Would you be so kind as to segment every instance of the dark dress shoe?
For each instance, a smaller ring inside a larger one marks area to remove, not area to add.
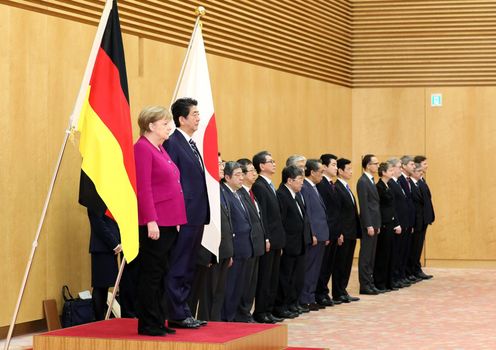
[[[170,327],[175,328],[181,328],[196,329],[200,327],[200,325],[194,318],[190,317],[187,318],[179,321],[175,320],[169,320],[168,324],[169,324]]]
[[[398,290],[399,288],[403,288],[400,283],[396,282],[393,282],[391,285],[391,289],[394,290]]]
[[[153,336],[166,336],[167,332],[166,333],[165,329],[160,328],[148,327],[138,328],[138,334],[142,335]]]
[[[343,303],[349,303],[351,302],[346,295],[344,295],[333,299],[334,303],[337,304],[338,302]]]
[[[360,298],[351,296],[349,295],[350,294],[346,295],[346,298],[351,302],[355,302],[360,300]]]
[[[281,310],[283,311],[275,312],[273,314],[274,316],[280,318],[289,319],[293,319],[299,315],[291,312],[292,311],[286,310]]]
[[[325,307],[330,307],[334,305],[334,302],[332,300],[322,299],[317,301],[317,304],[321,305]]]
[[[422,281],[422,279],[420,279],[412,275],[411,275],[407,277],[407,280],[411,283],[416,283],[420,281]]]
[[[334,299],[332,301],[334,305],[338,305],[343,303],[343,301]]]
[[[365,295],[376,295],[380,294],[371,288],[362,288],[364,289],[360,289],[359,293]]]
[[[379,294],[384,293],[385,293],[385,290],[377,288],[378,287],[373,286],[371,287],[370,288],[370,289]]]
[[[293,313],[295,313],[299,315],[303,313],[298,307],[294,305],[290,305],[288,308],[289,311]]]
[[[422,279],[426,280],[429,279],[433,278],[433,276],[431,275],[425,274],[422,270],[421,272],[416,274],[416,277]]]
[[[298,305],[297,308],[303,313],[308,313],[310,312],[309,308],[304,305]]]
[[[316,311],[320,310],[320,309],[319,305],[315,303],[310,303],[312,304],[307,304],[303,305],[305,306],[311,311]]]
[[[201,326],[205,326],[209,323],[207,321],[203,320],[195,319],[196,322]]]
[[[267,317],[273,321],[277,323],[279,322],[283,322],[284,320],[284,318],[280,318],[275,316],[271,313],[267,313]]]
[[[274,321],[265,314],[257,314],[259,315],[254,315],[253,317],[256,322],[261,323],[272,324],[277,323]]]
[[[400,281],[404,286],[411,286],[412,283],[407,279],[405,278]]]
[[[167,334],[176,334],[176,330],[173,329],[169,327],[165,326],[161,326],[160,329],[164,330]]]

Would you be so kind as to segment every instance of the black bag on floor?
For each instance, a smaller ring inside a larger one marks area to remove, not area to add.
[[[62,327],[64,328],[74,326],[91,322],[95,320],[93,308],[92,303],[92,299],[88,299],[74,298],[71,294],[67,285],[62,286],[62,294],[64,301],[63,309],[62,314]]]

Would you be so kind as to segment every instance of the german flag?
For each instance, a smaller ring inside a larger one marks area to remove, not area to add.
[[[125,258],[129,263],[137,256],[139,243],[138,238],[138,223],[135,168],[128,88],[124,54],[117,4],[114,0],[96,57],[86,95],[79,117],[77,128],[80,133],[80,151],[83,159],[81,175],[79,203],[99,213],[110,212],[120,228],[122,246]]]

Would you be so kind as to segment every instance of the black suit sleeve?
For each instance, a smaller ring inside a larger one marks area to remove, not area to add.
[[[97,235],[100,240],[104,242],[111,252],[120,242],[120,237],[117,231],[111,230],[103,217],[88,209],[88,215],[92,231],[92,234]],[[109,217],[108,220],[112,220]]]

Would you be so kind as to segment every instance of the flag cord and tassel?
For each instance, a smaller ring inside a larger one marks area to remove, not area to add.
[[[73,124],[77,124],[76,115],[78,116],[82,105],[86,90],[83,90],[84,84],[87,79],[87,86],[88,86],[96,56],[106,24],[108,18],[112,7],[112,0],[107,0],[105,6],[98,28],[97,32],[86,70],[85,77],[81,86],[81,90],[75,105],[70,121],[69,129],[65,131],[65,136],[63,141],[52,177],[41,215],[29,258],[20,290],[17,301],[11,321],[5,343],[4,350],[8,350],[17,318],[29,275],[32,265],[34,257],[38,244],[39,237],[46,217],[46,213],[49,205],[62,160],[69,137],[75,128]]]
[[[177,95],[179,87],[183,77],[186,64],[188,62],[188,58],[192,47],[193,40],[195,36],[195,32],[197,31],[199,26],[201,26],[201,17],[205,15],[206,14],[206,10],[203,6],[199,6],[195,9],[195,13],[197,16],[193,31],[189,42],[185,58],[182,65],[181,69],[172,98],[170,105],[170,106],[174,103],[177,98]]]
[[[106,313],[105,320],[108,320],[110,316],[115,298],[117,293],[124,268],[126,264],[126,260],[124,257],[122,260],[113,290],[111,299]]]

